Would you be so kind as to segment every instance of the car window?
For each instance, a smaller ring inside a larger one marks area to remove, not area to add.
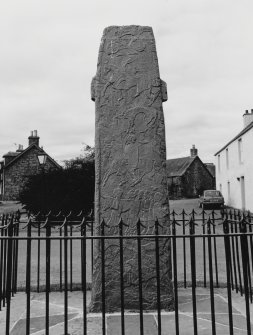
[[[221,195],[220,191],[214,190],[209,190],[204,192],[204,196],[211,197],[217,197],[221,196]]]

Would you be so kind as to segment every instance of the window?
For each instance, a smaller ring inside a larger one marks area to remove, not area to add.
[[[220,192],[222,193],[222,184],[220,184],[219,187]]]
[[[214,190],[207,190],[205,191],[204,192],[204,196],[207,197],[217,197],[221,196],[221,195],[220,191]]]
[[[220,155],[218,155],[218,172],[220,172]]]
[[[226,166],[228,170],[229,168],[229,152],[227,147],[226,152]]]
[[[238,141],[238,152],[239,164],[242,164],[243,162],[243,149],[242,144],[242,140],[241,137]]]

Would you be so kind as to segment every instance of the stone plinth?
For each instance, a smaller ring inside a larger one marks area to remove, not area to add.
[[[136,223],[139,218],[142,224],[142,233],[153,234],[156,217],[161,225],[160,233],[169,233],[169,210],[167,190],[165,132],[162,102],[167,100],[166,85],[160,78],[155,43],[152,28],[139,26],[113,26],[105,29],[100,47],[98,60],[97,73],[92,82],[92,97],[96,105],[96,134],[95,141],[96,175],[95,212],[96,233],[101,235],[100,226],[103,219],[106,224],[105,235],[115,235],[119,233],[118,224],[121,218],[127,226],[124,230],[124,235],[135,235],[137,230]],[[106,311],[119,310],[121,300],[120,285],[120,256],[118,240],[105,240],[105,287]],[[139,308],[139,287],[137,239],[123,241],[124,256],[123,267],[124,277],[124,297],[126,309]],[[141,243],[142,263],[142,270],[143,304],[145,309],[156,309],[156,280],[155,243],[154,239],[143,239]],[[169,239],[159,239],[161,290],[162,308],[173,309],[173,294],[171,281],[170,243]],[[101,241],[97,240],[95,250],[95,264],[93,276],[93,286],[91,311],[101,311],[102,280],[101,275]]]

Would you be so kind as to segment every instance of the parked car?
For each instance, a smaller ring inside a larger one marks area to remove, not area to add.
[[[224,198],[219,190],[205,190],[203,194],[204,195],[200,197],[199,202],[199,207],[201,207],[203,209],[208,207],[211,208],[216,207],[223,208],[224,204]]]

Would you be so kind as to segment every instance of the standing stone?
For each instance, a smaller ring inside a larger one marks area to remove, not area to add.
[[[144,26],[112,26],[105,29],[100,46],[97,69],[97,73],[92,82],[92,99],[96,104],[96,124],[95,147],[96,169],[95,214],[96,233],[101,235],[101,223],[103,219],[106,224],[105,229],[105,235],[118,235],[120,218],[126,225],[124,229],[124,235],[135,235],[137,231],[137,220],[140,218],[142,234],[154,234],[154,223],[157,218],[160,224],[159,233],[170,233],[169,224],[169,210],[167,189],[165,131],[162,102],[167,100],[166,84],[160,79],[155,43],[152,28]],[[119,239],[105,240],[105,262],[104,266],[106,311],[114,311],[119,309],[122,296],[120,290],[120,262]],[[125,239],[123,243],[124,253],[123,269],[124,275],[124,296],[125,308],[139,308],[139,285],[137,239]],[[155,238],[141,239],[143,305],[144,309],[156,309],[157,295],[155,245]],[[162,308],[173,309],[173,292],[171,282],[170,242],[165,238],[159,240],[159,253],[161,285],[161,300]],[[96,240],[92,298],[90,311],[101,311],[102,288],[101,265],[101,240]]]

